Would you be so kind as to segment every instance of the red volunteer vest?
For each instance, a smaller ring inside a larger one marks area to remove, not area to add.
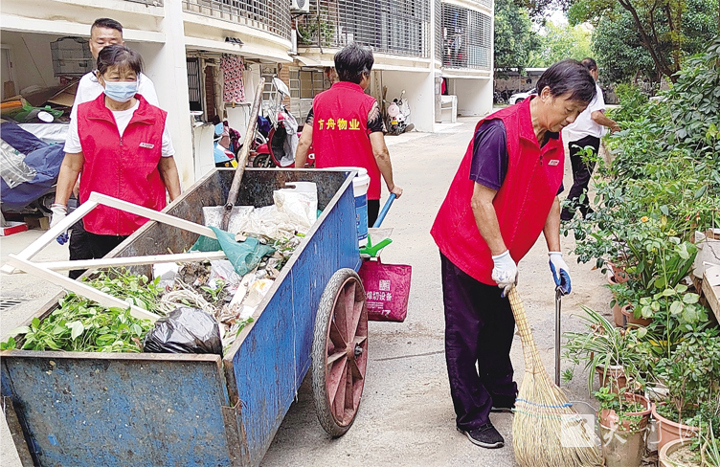
[[[77,114],[78,128],[84,161],[80,184],[80,202],[84,203],[93,191],[101,193],[155,210],[162,210],[166,205],[165,187],[160,176],[158,165],[162,152],[162,135],[166,118],[166,112],[147,103],[141,95],[135,95],[140,103],[121,138],[112,113],[105,105],[103,93],[97,99],[79,105]],[[130,235],[146,222],[146,218],[104,206],[98,206],[83,218],[85,230],[100,235]]]
[[[487,117],[486,119],[501,119],[505,126],[507,136],[508,168],[504,181],[493,201],[503,239],[513,259],[517,262],[524,257],[542,232],[547,218],[562,181],[564,166],[564,153],[562,139],[550,139],[541,150],[534,132],[530,112],[530,99],[526,99],[523,103],[505,108]],[[493,267],[492,254],[477,227],[471,204],[471,200],[475,182],[469,178],[473,152],[473,139],[469,146],[433,225],[431,233],[441,252],[460,269],[478,281],[490,285],[496,285],[491,276]],[[476,129],[480,126],[483,120],[477,124]]]
[[[319,168],[340,167],[364,167],[368,172],[370,183],[367,198],[374,200],[380,199],[380,173],[371,147],[367,125],[368,115],[376,100],[365,93],[358,84],[343,81],[334,83],[330,89],[317,95],[313,102],[313,146],[315,153],[315,166]]]

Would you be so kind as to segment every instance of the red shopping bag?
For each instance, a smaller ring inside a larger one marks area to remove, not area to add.
[[[404,321],[407,315],[407,310],[411,281],[411,265],[402,265],[382,264],[379,258],[375,260],[364,261],[359,271],[359,275],[362,280],[366,293],[366,302],[369,320],[384,321],[395,321],[400,322]]]

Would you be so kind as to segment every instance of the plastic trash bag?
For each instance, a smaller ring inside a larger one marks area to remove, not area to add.
[[[10,189],[15,187],[22,183],[28,182],[34,179],[37,173],[36,170],[27,165],[24,161],[26,155],[15,149],[4,141],[0,140],[0,175]]]
[[[289,187],[274,191],[273,196],[278,212],[286,214],[290,221],[298,226],[297,230],[304,234],[308,232],[317,219],[317,185],[312,182],[290,182],[285,185]]]
[[[185,307],[179,307],[167,316],[157,320],[154,327],[146,336],[143,343],[145,352],[156,353],[181,353],[214,354],[222,356],[222,346],[219,325],[214,317],[197,308]]]
[[[210,227],[215,233],[218,240],[202,236],[198,240],[189,251],[198,251],[205,252],[222,250],[234,268],[238,275],[243,276],[256,267],[264,256],[272,253],[276,250],[270,246],[261,244],[255,237],[249,237],[243,242],[237,242],[234,235],[212,226]]]

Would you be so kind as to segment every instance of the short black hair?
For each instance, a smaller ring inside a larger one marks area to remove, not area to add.
[[[94,21],[91,27],[91,31],[97,27],[111,29],[119,31],[122,36],[123,28],[120,22],[110,18],[99,18]]]
[[[98,54],[97,65],[98,72],[102,75],[111,67],[115,66],[122,67],[127,67],[131,69],[138,75],[142,72],[143,66],[142,57],[136,52],[123,45],[115,44],[103,48]]]
[[[594,71],[598,70],[597,64],[595,60],[593,58],[587,57],[580,62],[590,71]]]
[[[363,47],[353,42],[335,54],[334,59],[336,71],[340,81],[348,81],[359,85],[364,74],[369,74],[374,63],[373,53],[369,48]]]
[[[538,95],[541,94],[545,87],[548,87],[552,96],[558,96],[570,93],[569,99],[586,103],[586,104],[592,101],[596,94],[596,83],[586,67],[576,60],[570,59],[566,59],[555,63],[551,66],[542,74],[537,83],[537,88]]]

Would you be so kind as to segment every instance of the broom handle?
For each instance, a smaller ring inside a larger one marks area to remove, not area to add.
[[[241,183],[244,173],[252,143],[255,137],[255,130],[257,126],[257,121],[263,94],[265,78],[261,78],[258,84],[251,111],[249,123],[244,139],[242,148],[238,159],[238,163],[229,192],[227,201],[224,207],[224,211],[222,219],[221,229],[227,231],[233,208],[237,200]]]
[[[526,372],[535,373],[545,373],[539,370],[532,357],[537,354],[537,349],[532,335],[523,304],[516,287],[514,285],[509,292],[508,297],[522,343],[524,356],[525,360]]]

